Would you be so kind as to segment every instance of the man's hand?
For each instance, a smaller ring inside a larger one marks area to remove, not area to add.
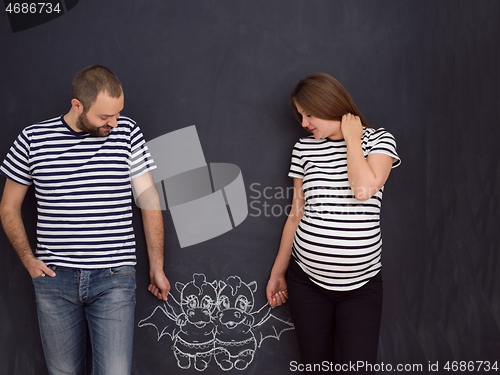
[[[32,260],[26,261],[26,267],[31,277],[32,278],[36,278],[40,276],[44,276],[47,275],[51,277],[55,277],[56,273],[45,264],[44,262],[33,257]]]
[[[9,179],[6,179],[3,195],[0,204],[0,218],[6,234],[24,266],[27,270],[32,278],[47,275],[52,277],[56,276],[55,272],[50,269],[43,261],[37,259],[34,255],[27,236],[21,212],[21,207],[28,189],[28,186],[20,184]]]
[[[150,272],[150,283],[148,289],[151,293],[159,299],[166,301],[168,299],[168,295],[171,287],[169,281],[165,275],[163,271],[158,271],[156,272]]]

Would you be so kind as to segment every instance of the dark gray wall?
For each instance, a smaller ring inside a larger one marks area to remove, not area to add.
[[[127,93],[124,114],[137,120],[148,140],[195,123],[207,161],[232,163],[241,167],[250,207],[248,219],[232,231],[204,243],[180,249],[170,216],[166,211],[166,268],[171,282],[189,282],[194,272],[204,273],[209,280],[223,280],[232,274],[257,283],[256,306],[265,304],[264,286],[277,249],[285,216],[280,214],[290,201],[279,192],[291,185],[287,175],[292,144],[303,134],[287,107],[287,97],[299,78],[313,71],[325,71],[339,78],[373,127],[384,127],[395,135],[403,162],[387,183],[383,211],[385,303],[378,359],[386,364],[421,364],[427,374],[429,362],[442,368],[447,361],[500,360],[500,287],[498,163],[499,107],[500,1],[445,0],[429,1],[413,0],[342,1],[255,0],[181,1],[161,0],[82,0],[63,16],[24,31],[13,32],[6,14],[0,14],[0,115],[2,130],[0,153],[2,158],[23,126],[67,112],[71,79],[80,68],[97,63],[111,67],[121,79]],[[32,282],[2,233],[0,237],[0,375],[46,375],[39,339]],[[136,327],[134,375],[194,373],[178,369],[168,336],[157,342],[154,330]],[[277,340],[265,340],[245,374],[290,374],[289,361],[298,360],[294,331],[287,331]],[[147,261],[140,222],[136,221],[139,248],[137,321],[146,318],[159,303],[147,292]],[[25,202],[25,219],[34,243],[35,199],[30,195]],[[215,365],[204,373],[223,373]],[[286,306],[275,312],[287,319]],[[268,198],[258,196],[268,186]]]

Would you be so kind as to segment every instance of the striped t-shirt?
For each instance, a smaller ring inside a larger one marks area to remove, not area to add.
[[[345,140],[318,139],[311,136],[300,139],[294,146],[289,176],[302,179],[305,202],[304,214],[295,233],[292,251],[293,257],[313,282],[326,289],[340,291],[352,290],[361,287],[380,271],[382,243],[380,228],[380,212],[382,200],[383,188],[367,201],[360,201],[355,198],[348,180],[347,167],[347,149]],[[394,157],[393,168],[400,164],[394,137],[382,128],[378,129],[364,128],[361,144],[365,157],[372,153],[381,153]]]
[[[15,141],[0,168],[2,174],[15,182],[26,185],[34,184],[38,215],[36,256],[47,264],[77,268],[94,269],[136,264],[135,241],[132,220],[131,178],[136,177],[156,167],[150,155],[141,131],[134,121],[125,117],[118,118],[118,127],[113,129],[107,137],[97,137],[77,132],[68,127],[62,116],[32,125],[24,129]]]

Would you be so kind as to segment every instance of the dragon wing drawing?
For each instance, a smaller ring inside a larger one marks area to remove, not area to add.
[[[295,329],[293,323],[284,320],[277,317],[271,313],[272,309],[267,303],[259,310],[252,314],[255,320],[255,322],[252,330],[256,338],[258,347],[260,348],[263,341],[269,338],[273,338],[279,340],[281,334],[286,331]]]
[[[178,317],[182,312],[181,307],[177,300],[170,294],[168,299],[162,306],[157,306],[149,316],[138,323],[138,327],[153,326],[157,332],[157,340],[159,341],[163,336],[168,335],[172,340],[177,333],[179,329],[177,322]]]

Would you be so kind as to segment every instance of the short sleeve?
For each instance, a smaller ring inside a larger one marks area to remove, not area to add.
[[[303,159],[299,147],[299,142],[297,142],[294,147],[292,151],[291,164],[288,176],[292,178],[299,178],[303,179],[304,175]]]
[[[366,148],[366,156],[375,153],[379,153],[387,155],[394,159],[392,166],[393,169],[401,164],[401,160],[397,152],[397,148],[396,141],[393,135],[384,129],[380,128],[371,133],[368,137]]]
[[[0,167],[1,174],[17,183],[29,186],[33,183],[30,168],[30,158],[29,154],[30,150],[30,143],[27,131],[24,129],[14,142]]]
[[[147,146],[144,138],[142,133],[140,129],[136,124],[132,129],[131,138],[131,159],[130,174],[131,178],[139,177],[141,175],[151,170],[156,169],[156,166]]]

